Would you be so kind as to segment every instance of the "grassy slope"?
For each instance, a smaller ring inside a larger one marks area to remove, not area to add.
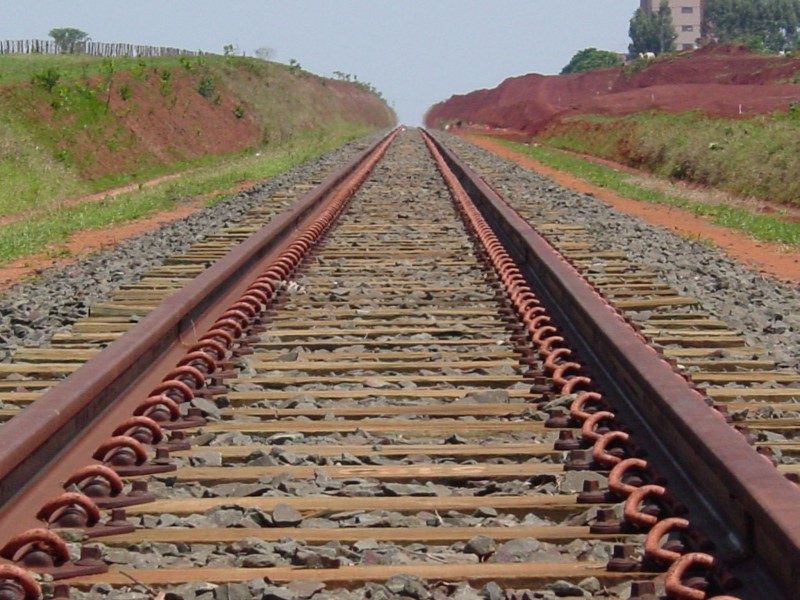
[[[15,185],[0,187],[0,215],[18,213],[32,206],[43,206],[80,194],[182,170],[292,140],[296,135],[313,130],[319,140],[341,133],[343,127],[373,130],[391,125],[395,117],[381,100],[354,87],[349,92],[359,98],[357,104],[343,109],[342,97],[326,91],[327,82],[319,77],[260,60],[235,57],[105,59],[82,56],[33,56],[0,56],[0,174]],[[57,78],[51,89],[40,81],[48,69],[55,70]]]
[[[787,112],[748,119],[714,118],[693,113],[679,114],[652,112],[620,117],[580,116],[554,123],[536,138],[548,145],[601,157],[648,170],[658,175],[716,187],[740,195],[757,197],[788,204],[800,206],[800,126],[800,105]]]

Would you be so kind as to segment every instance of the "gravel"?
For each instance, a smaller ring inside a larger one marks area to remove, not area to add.
[[[631,260],[641,263],[658,273],[660,279],[683,294],[697,298],[707,310],[728,323],[731,328],[741,330],[752,345],[766,347],[779,366],[800,371],[800,286],[787,285],[765,276],[730,259],[719,250],[677,235],[661,227],[651,225],[638,218],[622,213],[589,195],[575,192],[559,186],[548,178],[534,173],[453,136],[438,132],[438,137],[457,152],[517,209],[542,215],[546,221],[582,225],[606,248],[624,251]]]

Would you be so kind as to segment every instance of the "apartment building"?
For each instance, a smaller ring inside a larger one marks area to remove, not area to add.
[[[668,0],[668,4],[671,10],[673,22],[678,36],[675,43],[678,50],[692,49],[697,47],[697,41],[701,34],[702,6],[703,0]],[[641,0],[641,8],[648,14],[658,10],[661,0]]]

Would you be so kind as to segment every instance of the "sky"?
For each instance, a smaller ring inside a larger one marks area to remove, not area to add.
[[[496,86],[508,77],[530,73],[557,74],[577,51],[590,46],[625,53],[628,43],[628,24],[640,0],[126,0],[0,0],[0,39],[47,39],[52,28],[75,27],[89,33],[91,40],[184,48],[222,54],[225,45],[234,45],[239,52],[253,57],[256,48],[271,48],[273,60],[286,63],[294,58],[304,69],[323,76],[333,76],[336,71],[350,74],[378,89],[395,110],[401,123],[413,126],[421,124],[427,108],[454,95]]]

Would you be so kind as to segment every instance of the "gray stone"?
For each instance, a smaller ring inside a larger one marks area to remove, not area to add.
[[[189,459],[190,465],[196,467],[222,467],[222,455],[218,452],[207,450],[202,451],[195,451]]]
[[[402,597],[409,597],[418,600],[423,600],[429,597],[429,593],[427,589],[419,578],[411,575],[400,574],[392,577],[386,581],[385,586],[389,591]]]
[[[265,568],[277,566],[282,562],[279,556],[272,553],[266,554],[249,554],[243,557],[237,558],[235,562],[236,566],[244,568]]]
[[[387,483],[382,486],[385,493],[390,496],[436,496],[437,494],[435,489],[427,486],[411,484]]]
[[[301,440],[304,438],[304,434],[300,433],[276,433],[266,438],[265,443],[272,445],[278,445],[285,444]]]
[[[238,497],[259,496],[263,495],[268,488],[264,485],[260,483],[225,483],[216,485],[211,488],[216,495],[223,497]]]
[[[462,399],[465,401],[471,403],[508,403],[511,398],[507,390],[487,390],[486,391],[474,392],[468,394]]]
[[[494,553],[497,547],[493,538],[485,535],[477,535],[469,540],[464,547],[463,552],[476,555],[480,558],[483,559]]]
[[[512,540],[501,545],[495,556],[492,557],[492,561],[500,563],[510,563],[529,562],[532,555],[538,552],[542,546],[540,542],[533,538],[520,538]]]
[[[505,593],[503,589],[497,582],[491,581],[484,586],[483,591],[484,597],[488,600],[504,600],[505,596]]]
[[[302,522],[303,518],[302,514],[292,507],[283,503],[281,503],[276,505],[271,515],[274,526],[279,527],[293,527]]]
[[[295,592],[285,587],[269,586],[263,591],[262,600],[297,600],[298,597]]]
[[[248,586],[244,583],[225,583],[217,587],[214,593],[215,600],[252,600],[252,596]]]
[[[202,411],[205,417],[214,420],[220,420],[221,416],[220,410],[214,402],[205,398],[199,397],[195,397],[190,401],[189,405]]]
[[[221,507],[209,512],[208,517],[219,527],[233,527],[238,525],[243,516],[243,510],[236,508],[229,508]]]
[[[311,597],[325,589],[325,584],[319,581],[309,580],[296,580],[288,584],[288,589],[294,593],[298,599],[306,599]]]
[[[452,600],[485,600],[485,596],[467,584],[461,584],[451,596]]]
[[[581,587],[564,580],[560,580],[546,585],[545,588],[553,592],[559,597],[578,597],[580,598],[589,597],[585,591]]]
[[[578,586],[587,592],[591,594],[595,594],[600,592],[603,588],[601,582],[595,577],[587,577],[579,582]]]

